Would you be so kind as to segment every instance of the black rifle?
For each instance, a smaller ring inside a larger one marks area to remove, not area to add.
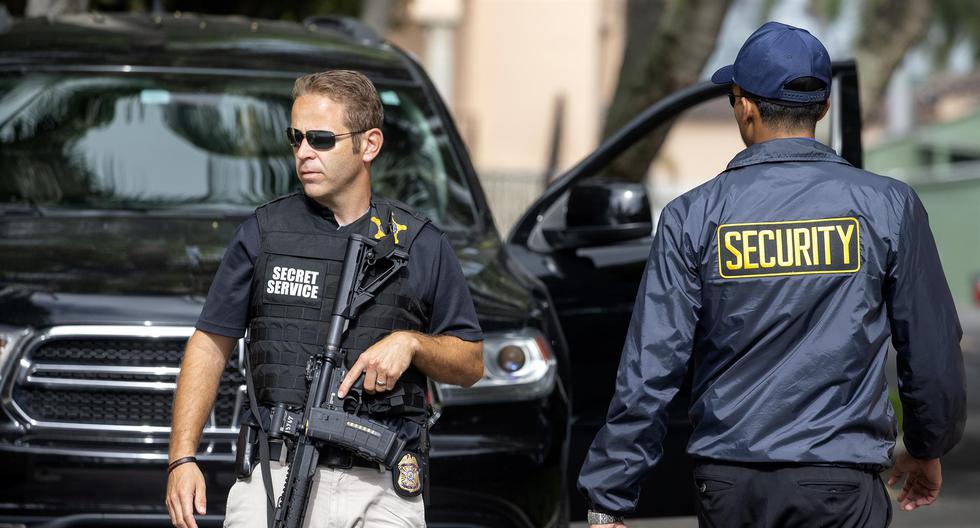
[[[270,437],[292,439],[293,446],[284,489],[276,506],[273,521],[274,528],[300,528],[304,520],[312,479],[316,470],[319,455],[318,446],[325,444],[342,447],[362,457],[379,463],[390,469],[404,448],[404,443],[393,430],[378,422],[357,416],[356,411],[360,404],[360,391],[355,388],[341,401],[336,393],[346,373],[345,352],[341,348],[341,339],[350,320],[356,318],[358,312],[396,272],[407,264],[408,254],[391,243],[391,236],[376,243],[354,233],[349,239],[331,318],[327,342],[323,352],[312,358],[307,371],[311,381],[306,404],[302,414],[290,411],[281,403],[272,410]]]

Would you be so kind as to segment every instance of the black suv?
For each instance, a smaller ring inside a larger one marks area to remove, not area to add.
[[[467,277],[486,336],[486,377],[470,389],[434,384],[431,391],[438,416],[432,436],[432,500],[426,513],[431,526],[556,526],[585,511],[572,487],[586,447],[603,419],[636,288],[649,248],[653,220],[644,187],[602,178],[605,166],[639,139],[693,106],[723,95],[722,88],[701,84],[658,102],[557,182],[528,210],[505,243],[500,238],[464,146],[447,111],[428,78],[413,58],[351,19],[321,17],[296,23],[176,14],[172,15],[87,15],[2,21],[0,32],[0,468],[0,523],[46,526],[169,526],[163,500],[172,393],[182,354],[223,251],[237,225],[260,203],[297,189],[291,152],[281,132],[289,125],[291,83],[298,75],[333,68],[359,69],[375,81],[385,108],[385,148],[373,168],[374,192],[401,200],[424,212],[450,237]],[[200,450],[209,491],[206,526],[220,525],[244,391],[240,348],[227,368]],[[682,452],[688,431],[685,402],[678,400],[665,463],[651,478],[673,483],[645,496],[640,515],[690,513],[688,462]],[[839,64],[832,142],[849,160],[861,162],[854,66]]]

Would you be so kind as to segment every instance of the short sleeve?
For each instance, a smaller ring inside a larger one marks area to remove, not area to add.
[[[251,283],[255,261],[259,252],[260,237],[257,219],[253,215],[240,225],[223,256],[208,293],[206,301],[196,325],[198,329],[211,333],[237,338],[244,336],[247,324]]]
[[[481,341],[483,337],[468,285],[458,260],[446,236],[433,227],[429,226],[421,231],[413,246],[409,263],[410,283],[421,300],[431,308],[427,333],[431,335],[451,335],[467,341]]]

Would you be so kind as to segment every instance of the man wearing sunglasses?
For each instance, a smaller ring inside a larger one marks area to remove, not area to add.
[[[799,526],[882,527],[891,521],[890,501],[878,473],[893,465],[889,484],[906,481],[897,498],[904,512],[935,502],[941,486],[940,460],[961,438],[965,419],[964,373],[958,319],[922,204],[909,185],[855,168],[814,137],[816,124],[828,111],[832,76],[830,58],[820,42],[804,30],[770,21],[748,37],[733,64],[717,70],[711,81],[730,87],[729,99],[745,148],[718,177],[670,202],[662,213],[633,314],[606,423],[593,442],[577,483],[591,503],[590,524],[622,527],[622,516],[634,510],[644,475],[662,457],[668,405],[679,389],[689,367],[694,369],[690,414],[694,429],[687,447],[695,462],[694,478],[698,519],[703,527],[776,527]],[[897,352],[899,390],[904,410],[904,451],[892,458],[897,433],[884,373],[889,337]]]
[[[205,483],[194,457],[223,370],[239,338],[248,330],[248,360],[256,403],[245,422],[268,424],[269,409],[280,403],[297,409],[306,403],[308,359],[322,350],[348,237],[357,233],[379,242],[386,238],[409,255],[408,264],[365,305],[343,335],[349,370],[337,394],[342,399],[357,382],[366,394],[357,413],[384,423],[406,441],[406,450],[391,471],[353,453],[330,446],[320,449],[320,465],[315,476],[304,526],[423,526],[428,442],[427,379],[469,387],[483,376],[482,335],[464,276],[446,237],[423,216],[398,202],[371,195],[371,165],[383,147],[383,109],[374,85],[360,73],[339,70],[302,76],[295,82],[291,121],[284,138],[292,147],[301,191],[262,205],[238,230],[216,274],[195,331],[187,344],[174,401],[167,503],[175,527],[196,527],[194,514],[205,514]],[[266,527],[268,511],[284,487],[290,444],[272,443],[269,456],[256,471],[241,470],[227,498],[225,527]]]

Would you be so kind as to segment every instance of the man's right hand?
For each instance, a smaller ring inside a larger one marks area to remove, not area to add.
[[[887,485],[892,487],[906,477],[905,483],[897,499],[903,511],[911,511],[921,506],[932,504],[938,497],[942,483],[941,463],[939,458],[927,460],[916,459],[904,451],[896,455],[896,461]]]
[[[198,528],[194,517],[194,509],[199,515],[204,515],[206,511],[206,488],[203,474],[196,463],[185,463],[175,468],[169,475],[167,487],[166,502],[172,524],[178,528]]]

